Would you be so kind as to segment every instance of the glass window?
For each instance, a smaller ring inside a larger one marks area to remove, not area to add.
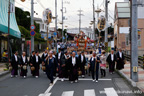
[[[129,7],[129,3],[117,3],[117,7]]]
[[[118,17],[130,17],[130,13],[118,13]]]
[[[141,35],[138,35],[138,46],[141,46]]]
[[[118,8],[118,12],[129,12],[130,14],[130,8]]]
[[[130,45],[129,44],[129,34],[126,34],[126,46]]]

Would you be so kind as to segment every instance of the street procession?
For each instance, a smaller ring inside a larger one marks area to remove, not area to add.
[[[115,49],[117,50],[117,54],[113,49],[106,57],[106,53],[104,49],[102,49],[102,47],[96,49],[91,47],[88,47],[85,39],[84,38],[84,33],[81,31],[77,40],[76,46],[71,46],[71,44],[63,44],[59,42],[60,45],[57,45],[58,48],[49,50],[45,49],[41,56],[40,56],[39,52],[35,51],[32,51],[32,54],[28,60],[24,51],[22,54],[22,56],[18,57],[18,52],[16,51],[12,57],[10,66],[11,72],[11,78],[17,77],[18,75],[22,77],[23,78],[28,78],[27,75],[27,71],[31,71],[32,76],[36,78],[40,78],[40,75],[39,70],[43,70],[43,73],[46,74],[47,77],[50,81],[50,86],[54,85],[53,84],[54,78],[58,77],[62,82],[66,80],[64,79],[68,79],[70,82],[71,83],[75,83],[79,82],[79,78],[84,78],[88,76],[91,76],[93,82],[98,82],[100,76],[100,78],[102,78],[106,77],[106,74],[110,74],[114,74],[115,70],[115,69],[120,70],[124,68],[125,60],[125,58],[121,48],[119,49]],[[107,73],[106,71],[107,67],[109,70],[109,72]],[[103,44],[98,44],[101,45]]]
[[[0,0],[0,96],[144,96],[144,0]]]

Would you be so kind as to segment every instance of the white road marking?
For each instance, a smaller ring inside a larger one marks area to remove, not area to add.
[[[50,96],[52,94],[48,92],[50,92],[50,91],[58,80],[60,78],[57,77],[54,81],[52,86],[47,87],[49,88],[45,91],[46,92],[38,95],[39,96]]]
[[[51,93],[46,93],[48,94],[40,94],[37,96],[51,96]]]
[[[61,96],[73,96],[74,95],[74,91],[67,91],[63,92]]]
[[[91,81],[92,79],[81,78],[77,80],[84,81]],[[111,81],[113,79],[97,79],[100,81]],[[65,79],[66,81],[70,79]],[[59,80],[61,80],[60,78]]]
[[[118,95],[114,88],[104,88],[105,92],[107,96],[118,96]]]
[[[54,81],[52,86],[48,86],[50,87],[45,91],[45,93],[49,93],[50,91],[58,80],[60,78],[57,77]]]
[[[96,96],[95,91],[94,89],[89,89],[91,90],[84,90],[84,96]]]

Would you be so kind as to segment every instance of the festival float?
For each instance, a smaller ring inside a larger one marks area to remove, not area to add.
[[[92,43],[89,37],[85,35],[85,34],[82,30],[80,33],[74,36],[74,41],[71,42],[76,44],[76,47],[71,48],[71,51],[75,50],[76,51],[92,51],[92,46],[89,45]]]

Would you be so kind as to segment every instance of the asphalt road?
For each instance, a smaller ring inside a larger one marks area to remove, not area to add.
[[[82,77],[78,82],[79,83],[74,83],[72,84],[67,80],[63,82],[61,81],[57,78],[55,79],[55,83],[53,86],[49,87],[49,85],[50,81],[47,78],[45,74],[41,71],[40,72],[40,77],[37,79],[31,76],[30,71],[28,71],[28,76],[25,80],[21,77],[14,78],[10,78],[10,74],[7,75],[0,78],[0,96],[136,96],[144,96],[144,95],[140,94],[141,93],[137,94],[132,93],[126,94],[127,93],[120,94],[117,92],[130,92],[134,90],[138,91],[137,90],[137,89],[132,88],[129,84],[116,73],[112,75],[108,73],[108,69],[107,71],[107,76],[104,78],[100,78],[99,82],[98,83],[94,82],[92,82],[91,77],[87,76],[83,79]]]

